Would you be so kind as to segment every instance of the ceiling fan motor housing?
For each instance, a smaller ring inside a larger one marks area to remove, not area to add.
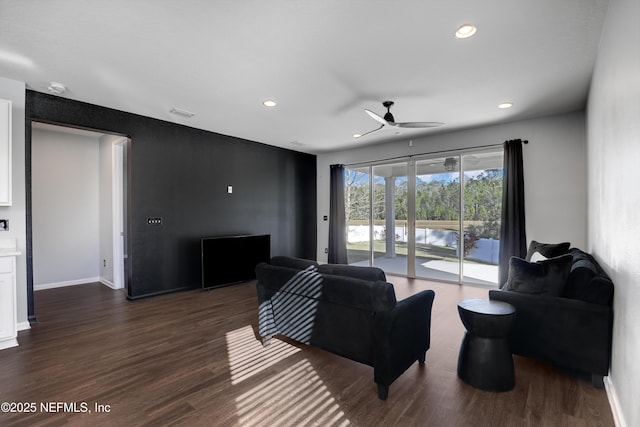
[[[394,102],[392,101],[384,101],[383,104],[383,106],[387,108],[387,112],[384,117],[385,120],[389,122],[395,122],[393,115],[390,112],[390,107],[394,105]]]

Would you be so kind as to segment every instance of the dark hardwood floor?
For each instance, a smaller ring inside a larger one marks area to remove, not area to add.
[[[0,426],[166,426],[297,426],[308,425],[331,426],[614,426],[605,390],[593,388],[590,383],[566,375],[532,360],[515,356],[516,388],[506,393],[483,392],[464,383],[456,375],[457,354],[464,330],[457,313],[456,302],[467,297],[487,297],[486,289],[391,277],[399,299],[422,289],[436,290],[432,322],[432,342],[424,367],[415,364],[391,385],[388,401],[378,400],[372,368],[311,347],[275,339],[265,350],[255,338],[257,323],[257,300],[254,282],[204,292],[188,291],[129,303],[122,292],[94,284],[39,291],[34,295],[38,323],[19,334],[19,347],[0,351],[0,402],[14,402],[13,409],[34,410],[26,413],[0,413]]]

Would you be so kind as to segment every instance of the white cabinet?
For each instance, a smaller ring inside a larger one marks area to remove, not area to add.
[[[11,120],[12,105],[11,101],[0,99],[0,206],[10,206],[12,202],[11,163],[12,165],[11,152],[11,141],[12,131],[11,127],[12,119]]]
[[[18,345],[17,338],[16,296],[16,283],[15,274],[16,256],[0,256],[0,350]]]

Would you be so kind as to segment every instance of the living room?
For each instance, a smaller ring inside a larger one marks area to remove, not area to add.
[[[27,162],[30,131],[24,122],[43,121],[124,134],[132,137],[133,219],[145,221],[147,217],[184,218],[184,210],[201,210],[195,221],[175,235],[160,237],[154,230],[135,224],[132,237],[135,249],[131,274],[135,282],[131,298],[188,288],[198,281],[197,268],[177,266],[193,256],[193,245],[172,247],[185,236],[192,238],[205,234],[246,232],[247,207],[264,208],[263,224],[252,231],[280,229],[273,252],[326,261],[328,223],[322,219],[329,211],[329,164],[369,162],[402,156],[496,144],[515,138],[530,140],[523,150],[527,201],[527,237],[541,241],[567,241],[594,254],[615,283],[615,319],[611,371],[605,385],[617,425],[640,425],[640,410],[635,402],[640,401],[640,371],[634,362],[640,355],[640,320],[632,305],[638,296],[637,239],[631,238],[639,228],[632,208],[638,205],[634,161],[639,155],[638,77],[640,70],[637,45],[638,31],[632,20],[639,15],[638,5],[631,1],[613,0],[608,6],[608,12],[600,42],[586,106],[575,111],[558,114],[551,112],[532,118],[413,138],[405,141],[328,152],[315,155],[281,149],[190,128],[30,90],[23,81],[7,75],[0,79],[0,98],[13,101],[13,206],[1,208],[11,227],[3,237],[16,238],[23,255],[18,257],[17,284],[18,322],[22,329],[28,329],[29,311],[27,232]],[[237,163],[256,170],[257,177],[246,186],[264,178],[265,194],[255,190],[240,196],[225,210],[226,195],[211,195],[201,182],[214,182],[226,187],[243,179]],[[198,204],[207,200],[205,210],[216,219],[229,218],[229,223],[216,227]],[[194,197],[165,191],[169,188],[182,189],[199,187]],[[184,250],[191,255],[174,264],[170,259]],[[194,164],[204,169],[219,169],[200,173]],[[269,199],[282,203],[276,210]],[[177,278],[186,270],[187,278]],[[279,169],[277,176],[267,174]],[[160,259],[164,268],[156,268]],[[212,148],[204,147],[213,140]]]

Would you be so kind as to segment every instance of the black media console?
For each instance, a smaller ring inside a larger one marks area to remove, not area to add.
[[[255,266],[261,262],[268,262],[270,258],[270,235],[239,235],[235,236],[206,237],[201,239],[202,269],[202,289],[209,289],[255,279]]]

